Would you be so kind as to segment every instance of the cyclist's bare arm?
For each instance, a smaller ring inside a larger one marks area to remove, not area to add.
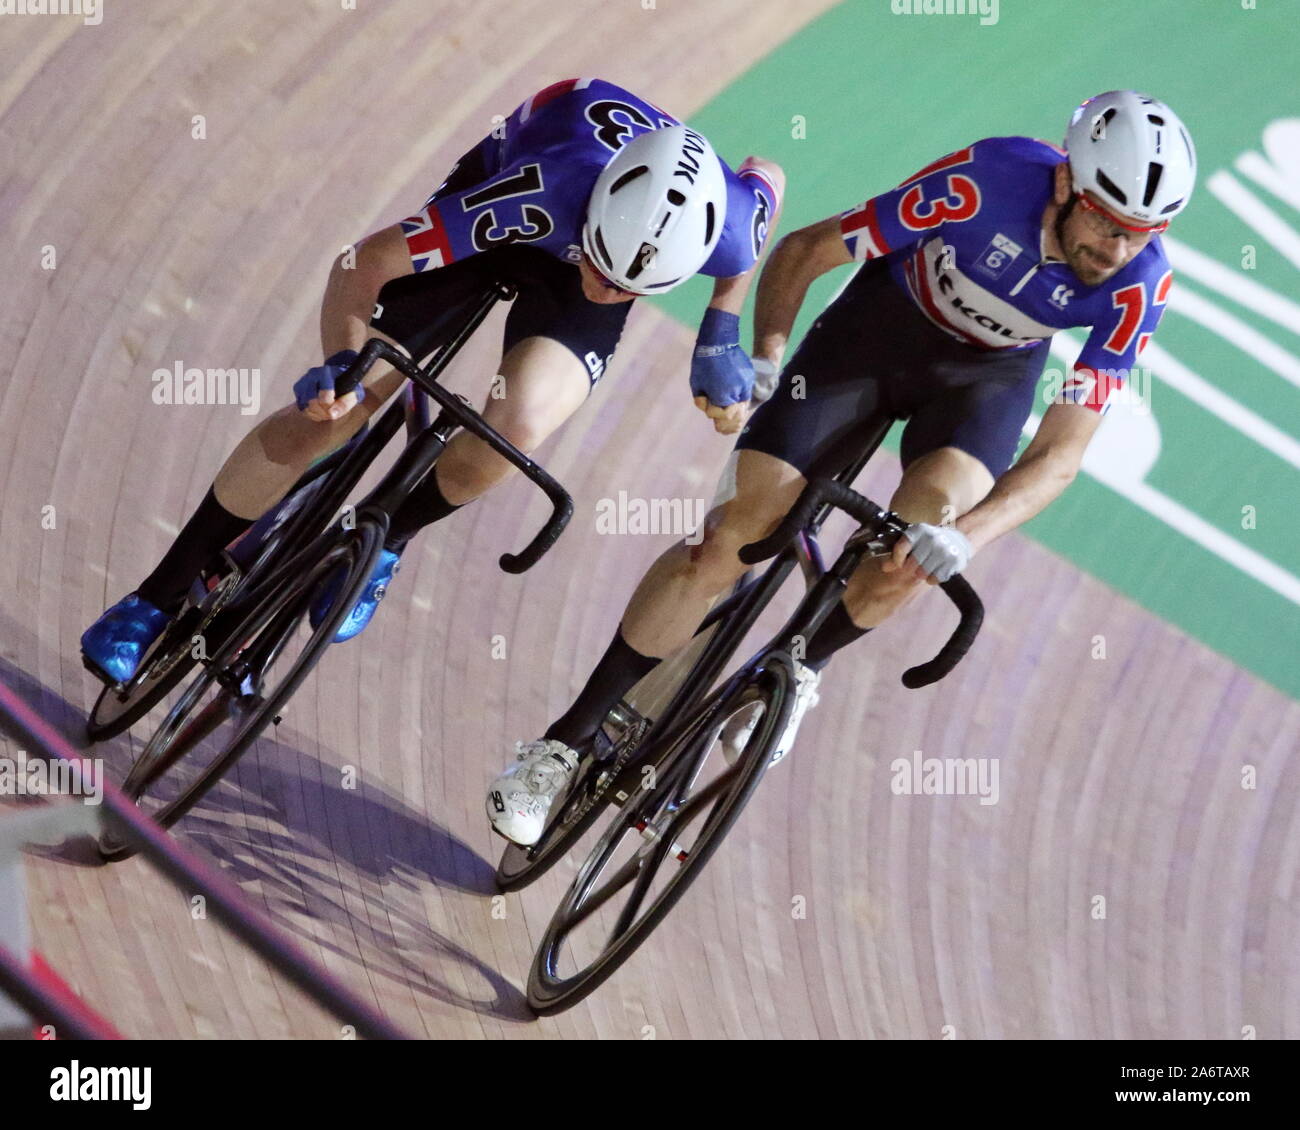
[[[1101,414],[1086,406],[1070,403],[1054,403],[1047,410],[1032,441],[1017,462],[997,480],[988,495],[955,523],[976,550],[1034,517],[1063,492],[1076,476],[1082,464],[1084,453],[1101,420]]]
[[[327,358],[344,349],[360,350],[372,334],[369,324],[379,292],[388,281],[412,273],[410,254],[400,225],[391,225],[361,240],[350,255],[346,253],[339,256],[332,266],[322,304],[320,324],[323,356]],[[357,401],[353,392],[340,399],[337,406],[343,411],[331,414],[330,409],[334,402],[333,392],[325,390],[303,412],[308,418],[324,422],[345,414]]]
[[[839,214],[795,231],[781,239],[769,256],[759,280],[755,316],[755,354],[770,359],[780,368],[794,322],[811,283],[823,273],[854,262],[842,236]]]

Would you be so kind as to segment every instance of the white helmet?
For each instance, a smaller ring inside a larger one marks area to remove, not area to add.
[[[1075,192],[1090,191],[1123,216],[1151,226],[1162,224],[1183,210],[1190,198],[1196,176],[1196,156],[1191,138],[1181,120],[1162,102],[1133,91],[1113,91],[1094,96],[1076,109],[1071,117],[1065,141]]]
[[[721,163],[707,140],[683,124],[642,133],[617,151],[597,178],[589,203],[582,235],[583,249],[604,276],[621,288],[638,293],[663,293],[696,273],[708,260],[721,236],[726,213],[727,186]]]

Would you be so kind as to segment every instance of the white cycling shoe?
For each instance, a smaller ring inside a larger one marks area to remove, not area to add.
[[[490,786],[486,801],[487,816],[494,830],[507,839],[522,846],[531,846],[537,842],[544,828],[551,806],[571,781],[578,768],[579,760],[577,753],[560,741],[552,739],[516,743],[517,761],[506,769]]]
[[[806,712],[819,702],[818,685],[821,673],[796,662],[797,679],[794,703],[789,721],[774,750],[769,764],[774,765],[785,757],[791,749],[798,729]],[[735,715],[724,725],[721,736],[722,750],[728,765],[734,765],[746,747],[763,716],[764,704],[756,703]]]

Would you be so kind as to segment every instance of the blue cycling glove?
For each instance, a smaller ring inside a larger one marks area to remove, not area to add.
[[[690,384],[693,395],[704,396],[716,408],[750,400],[754,380],[754,372],[749,358],[739,343],[740,316],[710,307],[706,311],[698,334],[691,365]]]
[[[329,358],[321,365],[309,369],[293,386],[297,407],[301,410],[306,408],[317,396],[319,392],[325,389],[333,390],[338,379],[357,358],[359,353],[349,348],[338,352]],[[364,399],[365,393],[364,387],[358,383],[355,391],[358,404]]]

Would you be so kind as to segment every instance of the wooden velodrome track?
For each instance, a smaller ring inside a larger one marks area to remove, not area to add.
[[[531,1021],[519,990],[560,882],[494,900],[490,876],[499,849],[482,816],[482,792],[517,738],[535,736],[581,683],[660,538],[597,535],[592,517],[600,497],[708,497],[729,445],[706,428],[684,393],[689,332],[644,305],[634,313],[611,376],[540,458],[575,495],[578,517],[553,554],[521,579],[492,568],[545,513],[537,492],[516,482],[423,537],[365,641],[332,650],[278,729],[181,829],[316,956],[410,1031],[440,1037],[1239,1038],[1248,1025],[1262,1038],[1300,1037],[1299,714],[1296,704],[1027,540],[1012,535],[980,555],[969,574],[989,605],[987,626],[971,658],[940,686],[908,693],[897,674],[932,651],[952,624],[952,610],[935,595],[835,662],[791,760],[774,771],[705,877],[643,951],[594,997],[563,1017]],[[269,411],[317,354],[316,315],[327,264],[343,245],[410,212],[457,156],[525,95],[560,76],[601,73],[685,115],[826,6],[825,1],[661,3],[392,2],[387,4],[110,1],[101,27],[67,17],[4,17],[0,90],[5,268],[0,406],[0,671],[76,741],[94,688],[76,656],[81,629],[150,569],[250,419],[234,408],[153,405],[151,371],[174,364],[261,367]],[[53,966],[129,1036],[336,1038],[339,1027],[138,860],[107,869],[74,849],[30,857],[31,910],[36,943]],[[1001,799],[893,794],[890,761],[925,756],[999,758]],[[491,332],[472,343],[452,382],[481,399],[495,360]],[[864,487],[883,501],[898,469],[882,456]],[[139,737],[114,742],[105,754],[119,771]],[[359,788],[340,787],[340,766],[357,766]]]

